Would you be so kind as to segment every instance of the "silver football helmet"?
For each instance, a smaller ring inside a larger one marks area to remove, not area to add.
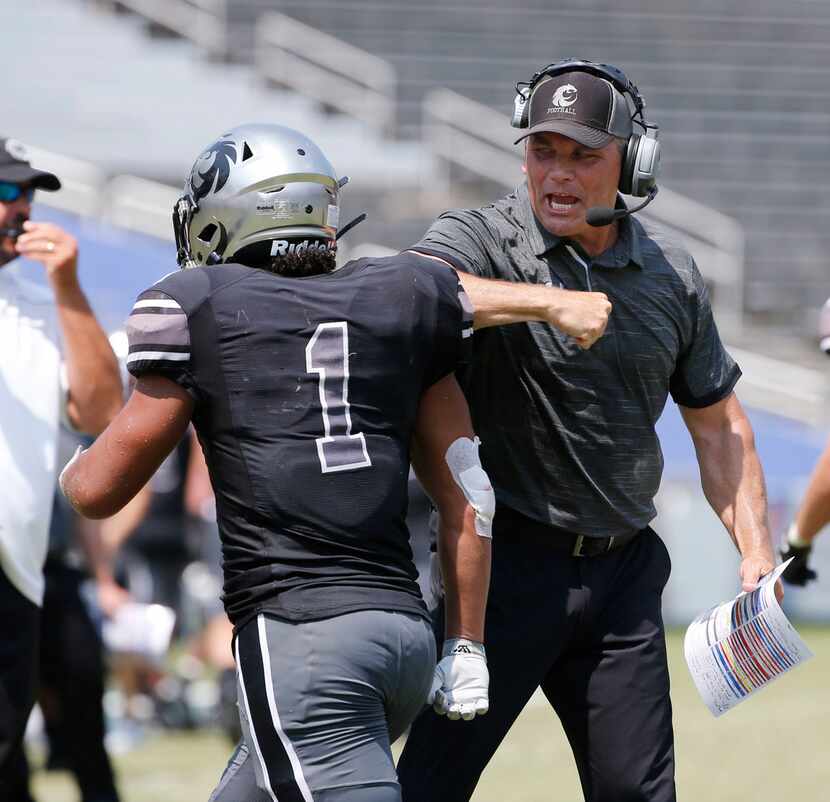
[[[271,240],[271,256],[314,248],[334,249],[339,221],[339,191],[349,178],[338,179],[332,166],[317,145],[302,133],[286,127],[268,124],[247,124],[233,129],[208,146],[195,163],[185,184],[183,195],[174,206],[173,221],[179,266],[186,267],[216,264],[227,261],[246,246]]]

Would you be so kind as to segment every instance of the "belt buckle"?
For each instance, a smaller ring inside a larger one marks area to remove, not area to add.
[[[575,540],[573,550],[572,548],[571,556],[576,557],[584,557],[586,556],[582,549],[585,539],[583,535],[578,535]],[[606,552],[611,551],[617,536],[611,536],[607,538],[604,550]]]

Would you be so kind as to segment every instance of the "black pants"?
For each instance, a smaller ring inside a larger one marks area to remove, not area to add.
[[[40,624],[40,609],[20,593],[0,568],[0,799],[4,802],[30,802],[26,764],[23,755],[22,741],[27,721],[35,700]]]
[[[539,536],[539,525],[500,510],[495,519],[493,565],[485,637],[490,678],[490,712],[472,721],[450,721],[426,708],[415,722],[397,768],[404,802],[463,802],[470,799],[481,773],[536,688],[540,687],[560,719],[572,746],[586,802],[675,802],[673,740],[668,674],[660,598],[670,572],[670,558],[660,538],[649,528],[624,547],[601,556],[576,558],[552,548]],[[443,626],[443,608],[436,610],[436,636],[439,641]],[[540,784],[555,782],[555,778],[539,778]]]
[[[47,561],[44,573],[46,581],[42,625],[39,698],[47,724],[52,749],[60,753],[77,781],[83,802],[118,802],[112,768],[104,746],[105,727],[102,703],[105,677],[101,640],[80,592],[88,574],[59,562]]]

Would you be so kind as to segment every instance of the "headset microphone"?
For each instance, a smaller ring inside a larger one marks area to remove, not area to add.
[[[600,227],[609,225],[616,221],[641,210],[654,200],[659,191],[657,186],[653,186],[649,191],[647,199],[642,204],[630,209],[614,209],[606,207],[593,207],[588,209],[586,215],[586,222],[590,225],[596,227]]]

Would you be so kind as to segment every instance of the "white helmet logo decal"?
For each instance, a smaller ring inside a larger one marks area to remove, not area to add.
[[[566,84],[557,88],[552,98],[551,102],[554,107],[561,108],[565,108],[569,107],[575,103],[577,99],[577,88],[570,84]]]

